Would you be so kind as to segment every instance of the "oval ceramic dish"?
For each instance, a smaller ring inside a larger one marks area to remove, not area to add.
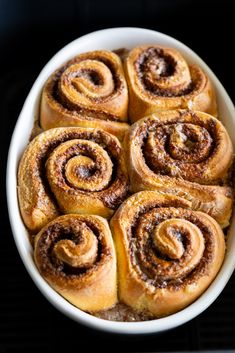
[[[205,71],[211,80],[216,90],[220,118],[227,129],[235,145],[235,114],[233,105],[226,91],[213,73],[208,67],[195,53],[182,43],[164,34],[149,30],[137,28],[111,28],[89,34],[75,40],[66,46],[55,55],[43,69],[34,84],[25,102],[19,117],[13,134],[9,151],[7,170],[7,194],[9,214],[12,230],[19,253],[28,272],[39,289],[52,304],[64,314],[78,322],[94,328],[116,333],[135,334],[156,333],[176,327],[194,318],[208,307],[220,294],[230,277],[235,267],[235,218],[234,214],[230,228],[225,259],[222,268],[214,281],[204,294],[191,305],[177,313],[163,318],[151,321],[137,322],[113,322],[97,318],[84,312],[73,306],[51,288],[40,275],[33,260],[33,254],[31,245],[29,241],[27,231],[21,219],[17,196],[17,173],[18,163],[27,144],[33,126],[34,118],[38,113],[42,87],[50,74],[68,60],[80,53],[93,50],[104,49],[132,48],[144,44],[158,44],[175,48],[179,50],[189,63],[196,63]]]

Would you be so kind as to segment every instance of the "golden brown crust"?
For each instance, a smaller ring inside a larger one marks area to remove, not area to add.
[[[209,214],[213,217],[224,227],[228,225],[232,209],[232,189],[227,186],[228,172],[231,166],[233,150],[231,141],[223,125],[216,119],[206,113],[181,110],[174,111],[162,111],[140,120],[132,125],[124,140],[132,192],[143,190],[158,190],[184,197],[191,202],[191,207]]]
[[[57,128],[45,131],[36,137],[28,146],[20,162],[18,174],[18,191],[21,214],[26,225],[31,231],[38,231],[61,212],[66,213],[84,213],[97,214],[109,218],[114,211],[125,198],[128,188],[128,177],[121,145],[116,137],[102,130],[73,127]]]
[[[128,97],[127,87],[120,58],[114,52],[104,51],[95,51],[81,54],[72,59],[50,76],[43,89],[40,116],[41,127],[46,130],[54,127],[75,126],[97,128],[101,128],[115,135],[120,139],[128,128],[127,119]]]
[[[206,74],[197,65],[189,65],[176,49],[153,45],[146,45],[126,51],[113,52],[102,50],[80,54],[64,64],[49,77],[43,89],[40,110],[40,128],[47,130],[32,140],[23,154],[18,171],[18,193],[20,209],[23,220],[31,234],[39,233],[34,239],[34,258],[40,273],[55,290],[78,308],[98,315],[110,308],[115,314],[117,299],[116,253],[118,257],[119,304],[132,310],[135,318],[142,317],[147,320],[168,315],[182,309],[194,301],[206,290],[217,274],[223,261],[225,249],[224,237],[221,228],[228,226],[232,211],[233,191],[231,187],[231,176],[233,149],[229,136],[222,124],[210,114],[217,116],[217,108],[214,90]],[[112,217],[111,223],[116,249],[106,219]],[[127,122],[128,113],[133,126],[129,126]],[[129,189],[134,194],[127,199]],[[33,135],[40,131],[34,128]],[[118,140],[123,141],[124,149]]]
[[[113,232],[116,246],[118,265],[119,299],[139,312],[147,310],[156,317],[165,316],[178,311],[190,304],[201,295],[214,279],[222,264],[225,250],[225,245],[223,232],[215,220],[205,213],[191,210],[189,202],[177,196],[166,194],[161,194],[155,191],[143,191],[133,195],[122,204],[111,219],[111,228]]]
[[[177,50],[156,45],[144,45],[131,50],[125,61],[125,66],[126,77],[129,89],[129,95],[130,99],[129,106],[129,116],[132,123],[145,116],[149,115],[159,110],[184,109],[192,109],[206,112],[215,116],[217,115],[217,110],[215,94],[211,83],[205,73],[196,65],[189,65]]]
[[[79,308],[86,311],[93,312],[110,308],[117,302],[116,257],[111,233],[107,221],[101,217],[90,215],[65,215],[57,218],[45,226],[35,238],[35,245],[34,256],[36,264],[41,274],[53,288],[70,302]]]

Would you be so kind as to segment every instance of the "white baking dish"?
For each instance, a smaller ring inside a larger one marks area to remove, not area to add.
[[[218,275],[212,284],[204,294],[192,304],[183,310],[177,313],[164,318],[151,321],[139,322],[112,322],[94,317],[73,306],[51,288],[40,275],[34,263],[32,249],[26,230],[20,215],[17,197],[17,170],[19,160],[28,142],[34,120],[34,116],[38,114],[38,106],[43,85],[50,74],[65,62],[80,53],[92,50],[103,49],[132,48],[140,44],[154,43],[177,48],[189,62],[193,62],[201,66],[210,78],[216,90],[220,119],[226,127],[234,144],[235,142],[235,114],[233,105],[226,91],[213,73],[203,61],[191,50],[180,42],[164,34],[149,30],[137,28],[113,28],[95,32],[77,39],[66,46],[55,55],[42,70],[34,84],[25,102],[17,122],[12,138],[9,151],[7,170],[7,194],[9,214],[12,230],[19,253],[28,272],[39,289],[48,300],[60,311],[74,320],[94,328],[112,332],[133,334],[161,332],[178,326],[194,318],[208,307],[220,294],[230,277],[235,267],[235,215],[233,218],[229,233],[226,255],[223,265]]]

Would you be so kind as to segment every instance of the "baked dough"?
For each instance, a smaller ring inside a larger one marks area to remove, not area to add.
[[[101,128],[109,132],[122,139],[123,135],[128,128],[127,120],[128,98],[128,91],[121,60],[114,52],[102,50],[84,53],[75,57],[51,75],[45,84],[42,95],[40,114],[40,122],[43,129],[48,129],[58,127],[75,126],[95,128]]]
[[[111,228],[113,232],[116,247],[118,263],[118,284],[120,301],[130,306],[138,312],[148,312],[155,317],[161,317],[177,312],[193,302],[202,294],[214,279],[222,264],[225,251],[224,235],[218,223],[210,216],[202,212],[191,210],[189,202],[177,196],[166,194],[161,194],[155,191],[142,191],[131,196],[121,205],[114,215],[111,221]]]
[[[74,305],[83,310],[90,312],[94,312],[107,309],[113,306],[117,301],[116,257],[111,233],[107,221],[101,217],[90,215],[75,215],[72,214],[59,217],[47,224],[39,233],[35,239],[35,243],[34,256],[36,264],[41,274],[53,288]]]
[[[143,117],[151,114],[160,110],[185,109],[199,110],[217,116],[217,109],[215,93],[211,83],[209,79],[202,69],[196,65],[189,65],[180,53],[176,49],[155,45],[144,45],[131,50],[125,61],[125,70],[129,91],[130,100],[129,105],[129,116],[132,123]]]
[[[125,198],[128,190],[129,182],[122,148],[120,143],[116,137],[100,129],[72,127],[49,129],[36,137],[28,146],[20,162],[18,174],[18,192],[21,214],[26,225],[31,232],[36,232],[61,213],[88,213],[110,218],[114,211]]]
[[[132,125],[124,140],[124,145],[126,153],[132,193],[143,190],[155,190],[180,196],[190,201],[192,209],[200,210],[209,214],[217,220],[222,227],[228,226],[232,211],[233,195],[232,188],[228,185],[233,157],[233,150],[232,143],[226,130],[220,121],[206,113],[184,110],[158,112],[138,121]]]

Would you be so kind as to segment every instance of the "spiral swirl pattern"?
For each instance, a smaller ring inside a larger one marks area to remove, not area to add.
[[[43,90],[41,106],[41,126],[46,129],[63,126],[99,127],[115,135],[121,139],[124,133],[128,128],[128,124],[124,123],[127,119],[128,95],[127,87],[120,58],[114,53],[107,51],[94,51],[78,55],[68,62],[60,69],[55,72],[48,80]]]
[[[215,220],[206,214],[198,211],[190,210],[190,203],[179,197],[167,194],[162,194],[152,191],[144,191],[133,195],[122,204],[111,220],[117,250],[120,276],[119,281],[119,290],[120,300],[139,311],[147,310],[157,317],[175,312],[190,304],[209,286],[219,270],[223,260],[225,250],[224,237],[222,230]]]
[[[116,285],[116,258],[112,238],[107,221],[98,216],[66,215],[57,218],[45,226],[35,238],[35,248],[34,253],[35,261],[40,272],[50,285],[69,301],[81,309],[92,312],[106,309],[115,304],[117,300]]]
[[[209,80],[202,70],[197,65],[188,65],[180,53],[174,49],[153,45],[151,46],[143,46],[134,48],[129,54],[126,60],[125,65],[126,75],[130,93],[130,100],[129,113],[131,121],[133,122],[158,110],[186,108],[203,111],[216,116],[217,112],[215,96],[213,89]]]
[[[110,217],[114,211],[125,198],[128,188],[128,177],[121,145],[114,136],[102,130],[71,127],[72,128],[58,128],[45,131],[34,139],[27,148],[20,163],[18,179],[19,185],[18,192],[22,215],[26,225],[32,232],[37,231],[60,213],[88,213],[97,214],[106,217]]]
[[[232,190],[227,185],[229,173],[232,162],[233,150],[231,141],[223,125],[216,119],[206,113],[183,110],[161,112],[140,120],[133,124],[125,140],[132,191],[149,190],[160,190],[182,196],[192,202],[192,207],[208,213],[213,217],[223,226],[227,226],[231,215],[232,199]]]
[[[204,292],[215,278],[223,262],[225,251],[225,241],[222,229],[229,225],[233,204],[232,175],[233,147],[227,131],[217,119],[217,107],[214,90],[208,77],[198,66],[188,64],[177,50],[156,45],[146,45],[130,50],[121,50],[114,52],[102,50],[89,52],[78,55],[66,63],[49,77],[43,89],[40,110],[40,129],[44,131],[30,142],[20,162],[18,172],[18,195],[21,215],[31,237],[36,265],[43,278],[63,297],[77,307],[102,318],[128,321],[125,309],[133,315],[130,321],[162,317],[178,311],[190,304]],[[112,235],[107,220],[111,218],[110,224]],[[118,269],[116,262],[116,254],[118,258]],[[128,117],[132,125],[128,125]]]

